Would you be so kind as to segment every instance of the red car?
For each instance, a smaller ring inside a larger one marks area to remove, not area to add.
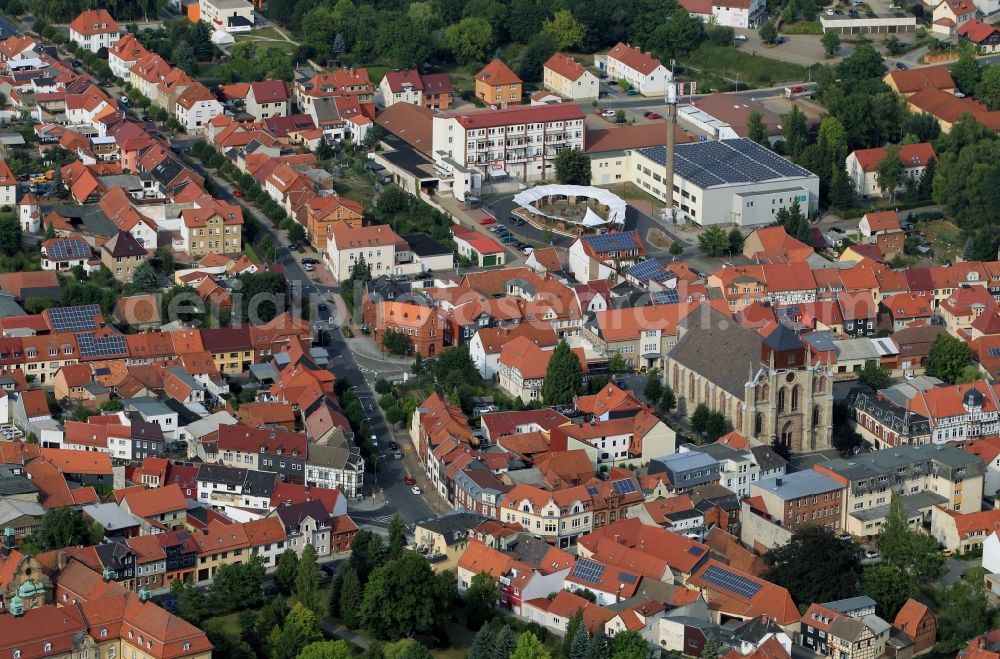
[[[647,116],[648,119],[653,120],[658,120],[663,119],[661,115],[656,113],[652,113]]]
[[[495,223],[495,218],[491,216],[487,216],[480,219],[479,222],[480,225],[489,225]]]
[[[244,194],[241,190],[235,189],[232,194],[236,198],[241,198],[245,195]]]
[[[415,480],[413,477],[409,476],[405,476],[404,478],[404,482],[407,486],[411,486],[415,484]]]
[[[805,92],[805,88],[801,86],[796,86],[791,89],[792,94],[799,94]]]

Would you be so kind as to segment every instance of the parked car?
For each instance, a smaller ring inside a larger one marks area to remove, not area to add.
[[[630,89],[626,91],[626,95],[631,96],[636,96],[640,94],[639,90],[635,89]]]
[[[324,302],[322,302],[318,304],[318,310],[322,312],[328,311],[328,305]]]
[[[853,541],[853,537],[848,533],[842,533],[837,536],[838,539],[845,542],[851,542]]]
[[[234,197],[239,199],[244,197],[244,193],[240,190],[239,189],[235,189],[232,194],[233,196]]]
[[[119,100],[122,105],[127,106],[129,105],[129,100],[127,96],[123,95],[122,95]]]
[[[395,441],[391,441],[388,445],[390,450],[396,451],[399,450],[399,446]]]
[[[517,239],[511,235],[507,234],[509,235],[505,235],[501,238],[501,242],[506,245],[516,244]]]
[[[746,35],[740,34],[738,34],[734,36],[734,40],[737,41],[745,42],[749,39]]]
[[[647,119],[654,120],[659,120],[663,118],[660,114],[654,112],[647,115]]]
[[[411,476],[405,476],[404,479],[404,483],[407,485],[411,485],[409,486],[415,485],[415,479]]]
[[[403,454],[399,451],[395,451],[393,454],[394,459],[397,460],[402,460],[403,458]]]
[[[479,224],[484,226],[496,223],[496,218],[489,216],[480,219]]]
[[[290,251],[295,252],[299,251],[300,247],[298,243],[294,242],[289,245],[289,247]]]
[[[415,485],[411,487],[411,492],[416,495],[420,495],[421,493],[421,487]]]
[[[306,272],[313,272],[315,268],[315,266],[311,264],[303,264],[303,270]]]
[[[301,263],[304,265],[308,264],[312,265],[316,265],[320,262],[316,259],[311,257],[306,257],[301,260]]]
[[[511,215],[508,221],[512,226],[521,226],[525,224],[525,220],[520,217],[515,215]]]
[[[895,63],[895,67],[899,70],[907,70],[908,68],[907,64],[904,63],[904,62],[898,61]]]
[[[835,11],[834,9],[834,14],[840,16],[844,15],[844,12],[840,9],[836,9]]]
[[[876,559],[880,557],[879,553],[874,550],[866,550],[864,553],[864,559]]]

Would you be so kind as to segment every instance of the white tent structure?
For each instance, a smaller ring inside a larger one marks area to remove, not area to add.
[[[513,197],[513,201],[520,207],[534,214],[545,216],[558,221],[581,225],[588,228],[594,228],[607,225],[624,225],[627,206],[624,200],[608,190],[591,186],[582,186],[552,184],[538,186],[522,191]],[[579,221],[560,216],[551,215],[541,212],[534,204],[543,199],[554,196],[581,199],[591,199],[608,208],[608,218],[604,219],[588,207],[583,218]]]
[[[235,39],[233,35],[223,30],[217,30],[212,34],[211,40],[214,44],[222,46],[223,45],[230,45],[234,43]]]

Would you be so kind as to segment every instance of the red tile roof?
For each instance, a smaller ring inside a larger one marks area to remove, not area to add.
[[[616,60],[627,67],[637,71],[643,75],[648,75],[654,71],[661,63],[659,60],[644,52],[625,43],[620,42],[607,53],[607,58]]]
[[[955,84],[947,67],[943,66],[920,67],[907,70],[894,70],[888,73],[887,77],[894,83],[900,94],[916,92],[922,89],[933,88],[945,90],[955,88]]]
[[[100,8],[87,10],[81,13],[69,24],[69,28],[75,32],[82,35],[111,34],[119,34],[121,31],[118,24],[106,9]]]
[[[521,84],[521,80],[505,63],[498,59],[494,59],[475,75],[475,80],[491,85],[502,85]]]
[[[569,57],[561,53],[555,53],[544,63],[544,68],[552,71],[556,74],[571,81],[576,81],[588,71],[587,67],[575,61]]]
[[[476,129],[534,123],[560,122],[585,119],[585,114],[578,106],[572,103],[553,104],[536,106],[512,106],[504,109],[492,110],[473,110],[454,113],[445,116],[456,119],[465,129]]]

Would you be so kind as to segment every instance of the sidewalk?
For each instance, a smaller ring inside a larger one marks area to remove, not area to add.
[[[354,338],[345,338],[345,341],[352,352],[367,359],[392,365],[404,367],[405,370],[409,370],[413,363],[413,359],[395,356],[380,350],[376,347],[373,340],[368,336],[364,336],[360,334],[360,329]]]

